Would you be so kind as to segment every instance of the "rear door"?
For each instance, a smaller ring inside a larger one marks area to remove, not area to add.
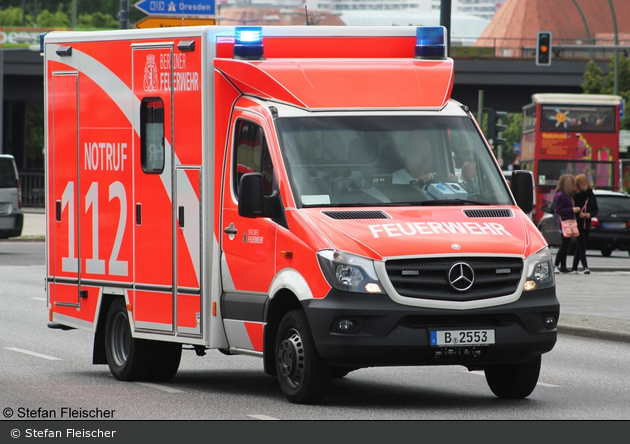
[[[51,285],[50,299],[56,305],[79,306],[79,248],[77,240],[79,214],[81,207],[79,198],[78,167],[79,150],[78,141],[78,72],[59,72],[52,75],[52,93],[51,97],[52,113],[52,128],[50,145],[51,171],[48,187],[52,217],[49,217],[49,232],[53,240],[48,243],[50,260],[49,271],[55,278],[55,283]]]

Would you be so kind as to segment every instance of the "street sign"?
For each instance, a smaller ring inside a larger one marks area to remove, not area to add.
[[[140,29],[155,28],[177,27],[186,26],[199,26],[216,25],[216,19],[206,19],[174,17],[146,17],[135,24],[135,27]]]
[[[133,5],[138,9],[151,16],[198,16],[209,17],[215,15],[215,0],[143,0]]]

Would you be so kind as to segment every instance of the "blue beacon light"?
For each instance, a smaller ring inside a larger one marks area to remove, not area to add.
[[[445,39],[445,28],[441,26],[416,27],[416,38],[415,57],[418,58],[441,59],[445,58],[446,54]]]
[[[259,60],[264,59],[263,54],[263,44],[262,27],[235,27],[235,34],[233,58],[244,60]]]

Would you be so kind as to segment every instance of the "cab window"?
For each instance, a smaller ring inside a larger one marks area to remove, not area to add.
[[[234,156],[233,187],[235,195],[238,196],[238,188],[242,175],[248,173],[262,173],[264,181],[264,195],[269,196],[273,193],[274,187],[274,172],[264,132],[261,126],[251,121],[242,119],[237,121],[236,128],[236,135],[234,141]]]
[[[141,106],[141,163],[143,171],[150,174],[161,174],[164,169],[165,159],[164,155],[165,151],[164,146],[164,106],[162,100],[158,98],[143,99]]]

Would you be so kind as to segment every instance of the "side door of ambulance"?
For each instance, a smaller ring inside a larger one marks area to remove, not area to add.
[[[240,177],[245,173],[258,172],[262,173],[264,178],[264,195],[271,195],[276,185],[273,167],[265,134],[264,121],[256,115],[236,110],[231,125],[232,131],[229,144],[229,150],[225,167],[222,203],[222,281],[224,292],[222,299],[222,305],[224,324],[230,347],[248,350],[263,351],[263,312],[269,289],[275,274],[276,222],[268,218],[249,218],[241,217],[238,212],[238,189]]]
[[[166,332],[174,332],[174,302],[173,241],[174,221],[173,217],[172,150],[172,114],[173,98],[171,85],[172,65],[164,60],[172,60],[173,46],[168,44],[155,45],[139,44],[133,46],[133,67],[134,127],[138,130],[134,137],[134,194],[135,226],[134,265],[135,281],[133,302],[133,320],[136,329]]]

